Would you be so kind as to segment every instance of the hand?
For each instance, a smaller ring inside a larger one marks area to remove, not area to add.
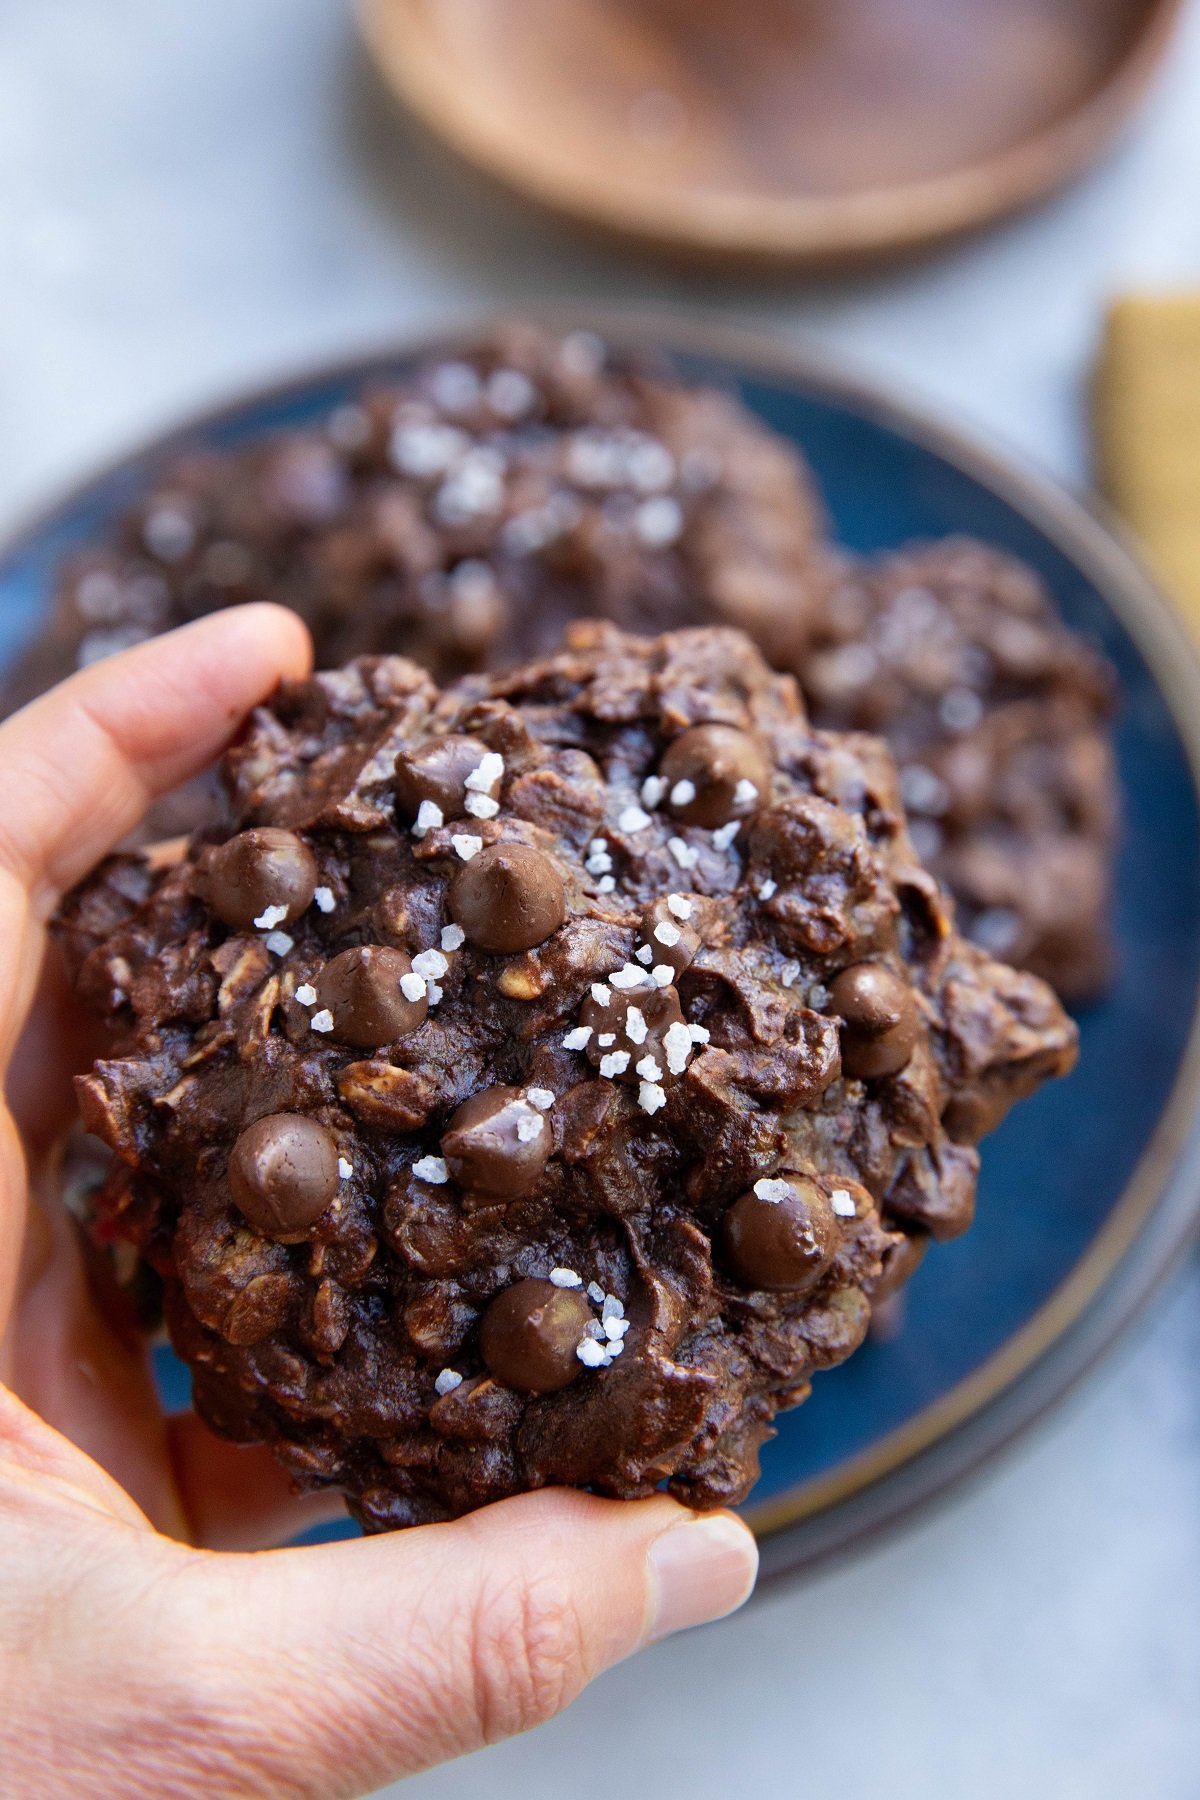
[[[0,1118],[0,1524],[0,1787],[6,1796],[119,1800],[351,1795],[549,1718],[603,1668],[664,1633],[728,1612],[748,1595],[757,1562],[752,1537],[730,1514],[698,1518],[664,1497],[628,1504],[557,1491],[519,1497],[456,1522],[373,1539],[233,1555],[231,1548],[279,1543],[313,1520],[313,1503],[296,1499],[267,1453],[224,1445],[191,1417],[161,1418],[141,1350],[107,1322],[90,1298],[76,1229],[53,1195],[54,1146],[73,1111],[70,1075],[91,1060],[86,1027],[75,1015],[44,928],[60,896],[136,824],[151,800],[212,762],[247,711],[283,677],[305,674],[310,652],[304,628],[285,610],[256,605],[223,613],[81,673],[0,727],[0,1047],[10,1103]]]

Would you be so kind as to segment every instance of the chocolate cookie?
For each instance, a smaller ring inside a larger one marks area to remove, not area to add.
[[[891,759],[877,739],[814,732],[791,679],[773,675],[740,633],[696,630],[648,640],[580,624],[562,654],[497,677],[471,677],[441,693],[411,661],[369,658],[280,691],[225,760],[228,817],[165,870],[136,855],[112,860],[68,900],[57,926],[80,992],[108,1021],[113,1053],[78,1084],[84,1122],[117,1153],[99,1208],[100,1235],[132,1242],[161,1279],[172,1341],[194,1369],[196,1405],[218,1432],[270,1445],[301,1486],[338,1485],[368,1530],[443,1518],[525,1489],[564,1482],[623,1497],[669,1489],[698,1508],[742,1500],[776,1412],[806,1398],[813,1373],[847,1357],[866,1333],[873,1298],[904,1280],[928,1239],[955,1235],[971,1220],[979,1138],[1019,1096],[1073,1064],[1076,1034],[1049,990],[957,936],[948,904],[910,845]]]
[[[796,668],[816,723],[832,728],[877,731],[887,738],[900,766],[902,792],[914,841],[925,863],[955,896],[963,933],[988,951],[1043,976],[1071,1001],[1091,998],[1104,986],[1112,963],[1108,921],[1118,785],[1108,729],[1114,702],[1114,678],[1103,657],[1059,622],[1048,595],[1028,567],[981,544],[959,539],[918,547],[850,569],[832,591],[821,624]]]
[[[613,349],[589,332],[554,333],[515,323],[456,353],[431,354],[400,382],[368,389],[318,427],[287,432],[244,449],[184,456],[160,472],[149,493],[126,516],[113,543],[87,549],[62,574],[52,620],[6,688],[9,708],[99,656],[233,603],[271,598],[298,611],[313,631],[319,667],[361,654],[404,650],[445,680],[467,670],[499,666],[554,647],[566,621],[586,611],[638,631],[722,621],[751,630],[771,653],[784,654],[802,625],[826,564],[820,509],[800,455],[732,399]]]

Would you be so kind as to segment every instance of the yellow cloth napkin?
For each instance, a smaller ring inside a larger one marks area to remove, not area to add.
[[[1099,479],[1106,495],[1140,540],[1148,561],[1195,635],[1200,640],[1200,292],[1169,295],[1133,295],[1121,298],[1111,308],[1097,370],[1094,411]]]

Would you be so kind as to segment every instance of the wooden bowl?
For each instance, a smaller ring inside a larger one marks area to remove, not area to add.
[[[358,17],[369,49],[389,85],[427,127],[478,168],[550,210],[669,257],[832,266],[930,244],[1027,205],[1079,173],[1102,150],[1143,93],[1165,45],[1181,0],[746,0],[740,5],[714,0],[359,0]]]

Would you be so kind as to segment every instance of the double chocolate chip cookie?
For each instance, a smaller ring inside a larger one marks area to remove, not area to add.
[[[971,1220],[979,1139],[1023,1093],[1072,1066],[1076,1034],[1049,989],[964,940],[908,838],[893,762],[878,739],[814,731],[791,679],[774,675],[742,634],[710,629],[645,640],[582,624],[560,655],[440,690],[407,659],[365,659],[282,690],[225,760],[228,814],[165,869],[138,855],[114,859],[70,899],[57,926],[80,993],[107,1021],[113,1053],[78,1084],[85,1123],[116,1152],[98,1214],[103,1233],[133,1243],[162,1280],[171,1338],[194,1370],[196,1405],[217,1431],[268,1444],[302,1486],[337,1485],[368,1530],[441,1519],[522,1490],[563,1482],[622,1497],[668,1488],[697,1508],[743,1499],[776,1413],[805,1399],[814,1373],[848,1357],[866,1332],[873,1301],[903,1282],[930,1239],[955,1235]]]

